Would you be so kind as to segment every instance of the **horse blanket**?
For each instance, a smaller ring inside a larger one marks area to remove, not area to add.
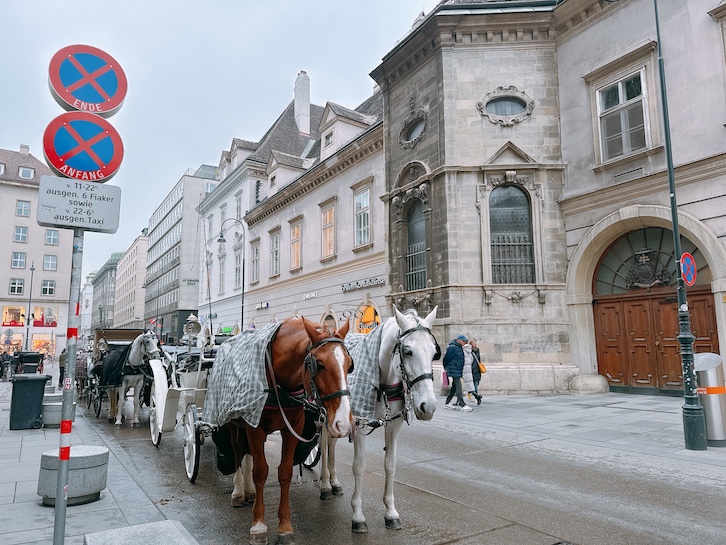
[[[120,386],[122,383],[122,370],[124,365],[128,358],[132,345],[130,344],[124,347],[114,350],[103,358],[99,371],[94,366],[94,374],[99,377],[99,384],[102,386]]]
[[[370,420],[375,417],[375,407],[377,399],[377,393],[379,386],[379,354],[381,343],[383,326],[378,326],[368,334],[349,333],[344,340],[345,345],[354,362],[354,371],[348,375],[348,384],[351,397],[351,411],[354,416]]]
[[[258,330],[244,332],[231,338],[220,345],[208,381],[208,387],[201,421],[220,428],[233,419],[241,418],[251,427],[258,427],[269,389],[266,374],[265,364],[268,347],[281,326],[281,322],[269,324]]]

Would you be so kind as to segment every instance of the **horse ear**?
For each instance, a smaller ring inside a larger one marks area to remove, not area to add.
[[[396,306],[393,306],[397,323],[401,332],[403,332],[411,327],[406,318],[398,309]]]
[[[339,338],[344,339],[349,331],[350,324],[350,320],[346,320],[346,321],[343,326],[338,329],[335,333]]]
[[[436,305],[432,311],[428,314],[424,320],[427,324],[430,330],[433,326],[433,324],[436,318],[437,311],[438,307],[438,305]]]
[[[321,333],[317,331],[316,324],[308,320],[303,317],[301,317],[304,326],[309,338],[314,342],[321,336]]]

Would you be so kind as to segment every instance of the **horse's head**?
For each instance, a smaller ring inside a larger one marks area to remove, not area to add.
[[[400,355],[400,368],[401,380],[405,383],[413,398],[413,408],[417,419],[428,420],[432,418],[436,408],[436,397],[433,385],[433,374],[432,361],[440,356],[440,348],[431,331],[438,307],[436,307],[423,319],[413,310],[402,313],[394,306],[395,316],[400,332],[397,348]]]
[[[326,329],[318,330],[315,324],[303,318],[305,329],[311,342],[305,362],[305,374],[309,375],[328,416],[327,421],[328,431],[332,437],[342,437],[351,434],[352,420],[350,398],[350,393],[348,389],[347,374],[353,370],[353,362],[343,342],[349,328],[348,321],[339,329],[331,333]]]
[[[160,355],[160,349],[158,345],[158,337],[151,331],[147,331],[141,335],[141,342],[142,352],[150,358],[156,357],[157,359]]]

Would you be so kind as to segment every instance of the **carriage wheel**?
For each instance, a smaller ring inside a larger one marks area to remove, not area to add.
[[[317,465],[319,461],[321,456],[321,452],[319,444],[316,444],[303,462],[303,466],[307,469],[310,470]]]
[[[184,432],[183,447],[186,473],[190,482],[194,483],[198,475],[200,457],[201,437],[201,433],[199,429],[196,425],[197,419],[197,407],[193,402],[187,405],[184,417]]]
[[[90,409],[93,403],[94,397],[95,387],[88,386],[86,390],[86,397],[87,407],[90,411]]]
[[[103,399],[103,390],[99,388],[96,392],[93,402],[94,412],[97,418],[100,417]]]
[[[149,403],[149,421],[152,444],[159,448],[162,436],[161,427],[158,418],[155,387],[152,384]]]

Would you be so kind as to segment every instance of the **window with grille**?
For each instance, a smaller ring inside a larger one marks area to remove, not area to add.
[[[242,259],[241,254],[241,250],[236,250],[234,257],[234,287],[238,289],[241,285],[241,263]]]
[[[26,265],[26,253],[22,252],[12,252],[11,268],[20,269],[24,269]]]
[[[269,276],[275,276],[279,275],[280,271],[280,254],[279,249],[280,237],[279,233],[275,233],[270,236],[270,271]]]
[[[41,291],[42,295],[50,296],[55,295],[56,282],[52,280],[43,280],[41,287]]]
[[[598,99],[603,159],[608,160],[635,152],[646,147],[646,134],[642,78],[641,71],[598,91]]]
[[[301,237],[301,226],[300,222],[290,226],[291,249],[290,247],[290,269],[293,270],[301,268],[302,264],[301,257],[301,246],[302,242]]]
[[[28,231],[27,227],[20,226],[16,226],[14,233],[13,241],[19,243],[27,243]]]
[[[259,243],[254,243],[256,244],[252,244],[250,250],[251,260],[250,283],[255,283],[259,282]]]
[[[22,295],[24,290],[24,279],[12,278],[10,281],[10,294],[15,295]]]
[[[358,247],[369,243],[371,238],[370,235],[370,189],[365,189],[355,195],[354,200],[355,226],[355,246]]]
[[[535,283],[531,220],[529,200],[525,192],[515,186],[505,186],[496,188],[491,192],[489,205],[490,211],[491,254],[492,278],[494,283],[507,284]]]
[[[427,275],[426,264],[426,245],[425,222],[423,211],[423,204],[420,200],[416,199],[408,212],[407,219],[407,241],[406,264],[406,291],[424,289],[426,286]]]
[[[45,240],[45,245],[59,245],[59,231],[56,229],[46,229]]]
[[[45,255],[43,261],[43,270],[53,271],[57,270],[57,255]]]
[[[30,215],[30,201],[18,200],[16,202],[16,216],[29,217]]]
[[[335,206],[329,206],[322,211],[322,258],[332,257],[335,253],[335,227],[334,223],[335,219]]]

